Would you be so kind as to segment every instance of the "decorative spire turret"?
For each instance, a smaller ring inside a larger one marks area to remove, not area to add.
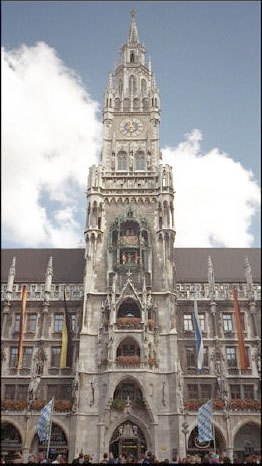
[[[209,255],[208,260],[208,275],[209,293],[210,299],[213,300],[214,298],[215,285],[214,270],[211,258]]]
[[[10,267],[8,275],[8,279],[6,293],[6,299],[8,302],[11,298],[13,290],[13,286],[16,270],[15,265],[16,267],[16,257],[13,257],[11,266]]]
[[[48,301],[49,301],[50,294],[51,292],[51,288],[53,273],[53,260],[52,255],[49,259],[46,272],[45,289],[45,300]]]
[[[248,295],[249,299],[254,299],[253,286],[252,269],[251,268],[247,257],[245,257],[245,274],[247,285]]]
[[[137,45],[139,42],[137,28],[135,20],[135,10],[132,9],[130,13],[131,17],[130,27],[129,30],[128,39],[127,43],[130,45],[132,44]]]

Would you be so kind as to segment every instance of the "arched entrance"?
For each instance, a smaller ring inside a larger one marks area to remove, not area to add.
[[[124,454],[128,456],[132,455],[136,461],[140,458],[141,454],[146,452],[147,447],[145,438],[140,428],[135,424],[130,421],[125,421],[116,428],[111,438],[109,450],[113,453],[114,457],[116,457],[121,454],[122,455]]]
[[[52,423],[52,427],[49,452],[51,457],[55,456],[59,453],[68,456],[68,443],[64,432],[61,427],[54,423]],[[47,449],[47,442],[40,442],[38,435],[37,433],[33,438],[31,450],[36,456],[40,452],[46,453]]]
[[[1,454],[5,455],[5,460],[11,460],[12,456],[15,451],[21,451],[22,449],[22,441],[21,436],[17,428],[15,427],[11,424],[7,422],[5,422],[1,424]]]
[[[234,455],[238,457],[242,462],[246,456],[256,454],[261,456],[261,430],[257,424],[253,423],[247,423],[240,428],[235,436],[234,443]]]
[[[214,447],[217,453],[222,454],[223,451],[225,451],[225,441],[223,436],[219,429],[218,430],[216,426],[215,428],[215,445],[213,440],[201,443],[198,440],[198,427],[196,426],[192,431],[189,437],[188,442],[188,446],[187,450],[188,454],[195,455],[203,456],[210,450],[214,450]]]

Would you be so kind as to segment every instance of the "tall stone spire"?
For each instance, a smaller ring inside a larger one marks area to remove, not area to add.
[[[251,268],[247,257],[245,257],[245,274],[247,285],[248,295],[249,299],[253,299],[254,295],[253,290],[253,285],[252,270]]]
[[[210,299],[213,300],[214,298],[215,285],[214,270],[211,258],[209,255],[208,260],[208,275],[209,293]]]
[[[128,42],[129,46],[131,44],[137,45],[139,42],[137,28],[135,20],[135,10],[131,10],[130,15],[131,15],[131,19],[129,31],[128,38]]]
[[[53,274],[53,259],[51,255],[49,258],[49,259],[46,272],[45,287],[45,300],[48,301],[49,301],[50,297],[52,280]]]
[[[13,286],[16,270],[16,257],[13,257],[11,266],[10,267],[8,275],[8,279],[6,293],[6,299],[8,302],[11,298],[13,290]]]

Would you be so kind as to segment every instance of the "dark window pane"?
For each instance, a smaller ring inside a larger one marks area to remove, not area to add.
[[[230,385],[231,399],[239,399],[241,398],[240,385]]]
[[[6,385],[5,388],[5,399],[8,400],[14,400],[15,398],[15,386],[14,384],[12,385]]]
[[[27,400],[28,386],[29,385],[18,385],[18,397],[17,395],[18,400],[22,401],[26,401]]]

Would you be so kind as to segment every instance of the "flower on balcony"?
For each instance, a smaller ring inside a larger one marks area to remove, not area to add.
[[[150,330],[154,330],[155,326],[155,321],[151,319],[148,320],[148,325]]]
[[[192,399],[188,400],[184,400],[184,408],[188,410],[189,411],[196,411],[204,404],[209,400],[207,399],[200,399],[202,400],[196,399]],[[213,410],[222,410],[224,406],[224,401],[216,399],[213,399],[212,402],[212,406]]]
[[[33,400],[31,404],[31,408],[35,410],[40,410],[49,402],[46,400]]]
[[[140,357],[138,356],[117,356],[116,359],[117,362],[120,363],[124,365],[136,365],[140,364]]]
[[[143,409],[143,410],[145,409],[145,405],[143,400],[139,399],[137,399],[132,401],[131,405],[133,409],[139,409],[139,410]]]
[[[249,399],[234,399],[229,401],[229,409],[233,410],[242,411],[248,410],[257,411],[261,410],[261,402],[257,400]]]
[[[113,399],[111,406],[111,408],[119,411],[123,411],[126,405],[126,400],[118,399]]]
[[[27,401],[13,400],[1,400],[1,407],[2,411],[21,411],[25,409],[27,409],[28,404]]]
[[[67,412],[71,410],[72,406],[72,405],[71,401],[67,400],[55,400],[54,405],[54,411],[63,412]]]
[[[132,317],[124,317],[116,319],[116,322],[118,326],[128,327],[135,328],[140,327],[141,321],[141,319],[140,318]]]
[[[26,401],[14,400],[2,400],[1,403],[1,407],[2,411],[21,411],[28,408],[28,402]],[[63,412],[67,412],[71,410],[72,404],[69,400],[55,400],[54,405],[54,411]],[[49,402],[46,400],[33,400],[31,404],[31,409],[38,411],[39,411]]]

